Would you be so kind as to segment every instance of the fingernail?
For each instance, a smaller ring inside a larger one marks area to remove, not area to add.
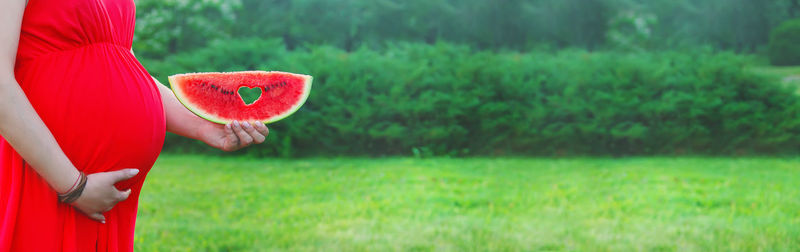
[[[247,122],[244,122],[243,125],[247,128],[252,128],[251,124]]]
[[[139,170],[137,169],[132,169],[128,172],[132,175],[134,175],[138,174]]]
[[[235,121],[233,122],[234,126],[239,127],[240,127],[240,125],[238,121]]]

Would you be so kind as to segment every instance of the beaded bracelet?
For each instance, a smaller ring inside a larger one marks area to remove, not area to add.
[[[87,180],[87,176],[82,172],[80,172],[80,177],[76,187],[72,190],[58,195],[58,200],[63,203],[67,203],[68,204],[73,202],[79,198],[86,185]]]

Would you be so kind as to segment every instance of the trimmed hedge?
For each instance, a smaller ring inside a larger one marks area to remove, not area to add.
[[[156,62],[143,61],[154,75],[164,80],[168,74],[202,71],[227,71],[251,69],[281,70],[315,75],[314,88],[307,104],[292,117],[272,125],[268,144],[241,151],[254,156],[341,155],[615,155],[672,154],[793,153],[800,147],[800,101],[793,91],[773,80],[745,71],[747,59],[733,54],[704,52],[686,53],[671,52],[627,54],[608,52],[563,51],[558,53],[529,53],[476,51],[468,47],[442,43],[434,45],[396,44],[381,52],[362,49],[351,52],[324,46],[287,51],[279,40],[250,40],[213,41],[209,47]],[[166,151],[210,151],[196,142],[169,136]]]
[[[773,65],[800,65],[800,19],[793,19],[795,20],[790,20],[783,23],[772,31],[770,35],[770,40],[768,50],[770,60]]]

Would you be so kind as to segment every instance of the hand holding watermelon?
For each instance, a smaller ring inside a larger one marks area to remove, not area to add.
[[[259,144],[264,142],[269,133],[268,129],[262,122],[241,122],[235,121],[226,125],[217,124],[213,124],[209,130],[204,131],[205,136],[202,138],[212,147],[225,151],[234,151],[248,146],[252,144]]]

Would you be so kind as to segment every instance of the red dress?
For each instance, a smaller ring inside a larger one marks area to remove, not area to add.
[[[6,141],[0,138],[0,251],[132,251],[135,223],[139,193],[146,175],[160,153],[165,135],[165,115],[157,86],[130,51],[134,32],[135,8],[133,0],[30,0],[25,8],[15,70],[17,80],[35,109],[54,136],[65,154],[77,168],[87,174],[130,168],[140,168],[140,173],[132,179],[117,184],[118,189],[132,188],[130,197],[105,214],[106,225],[93,221],[72,207],[57,201],[56,193],[15,151]]]

